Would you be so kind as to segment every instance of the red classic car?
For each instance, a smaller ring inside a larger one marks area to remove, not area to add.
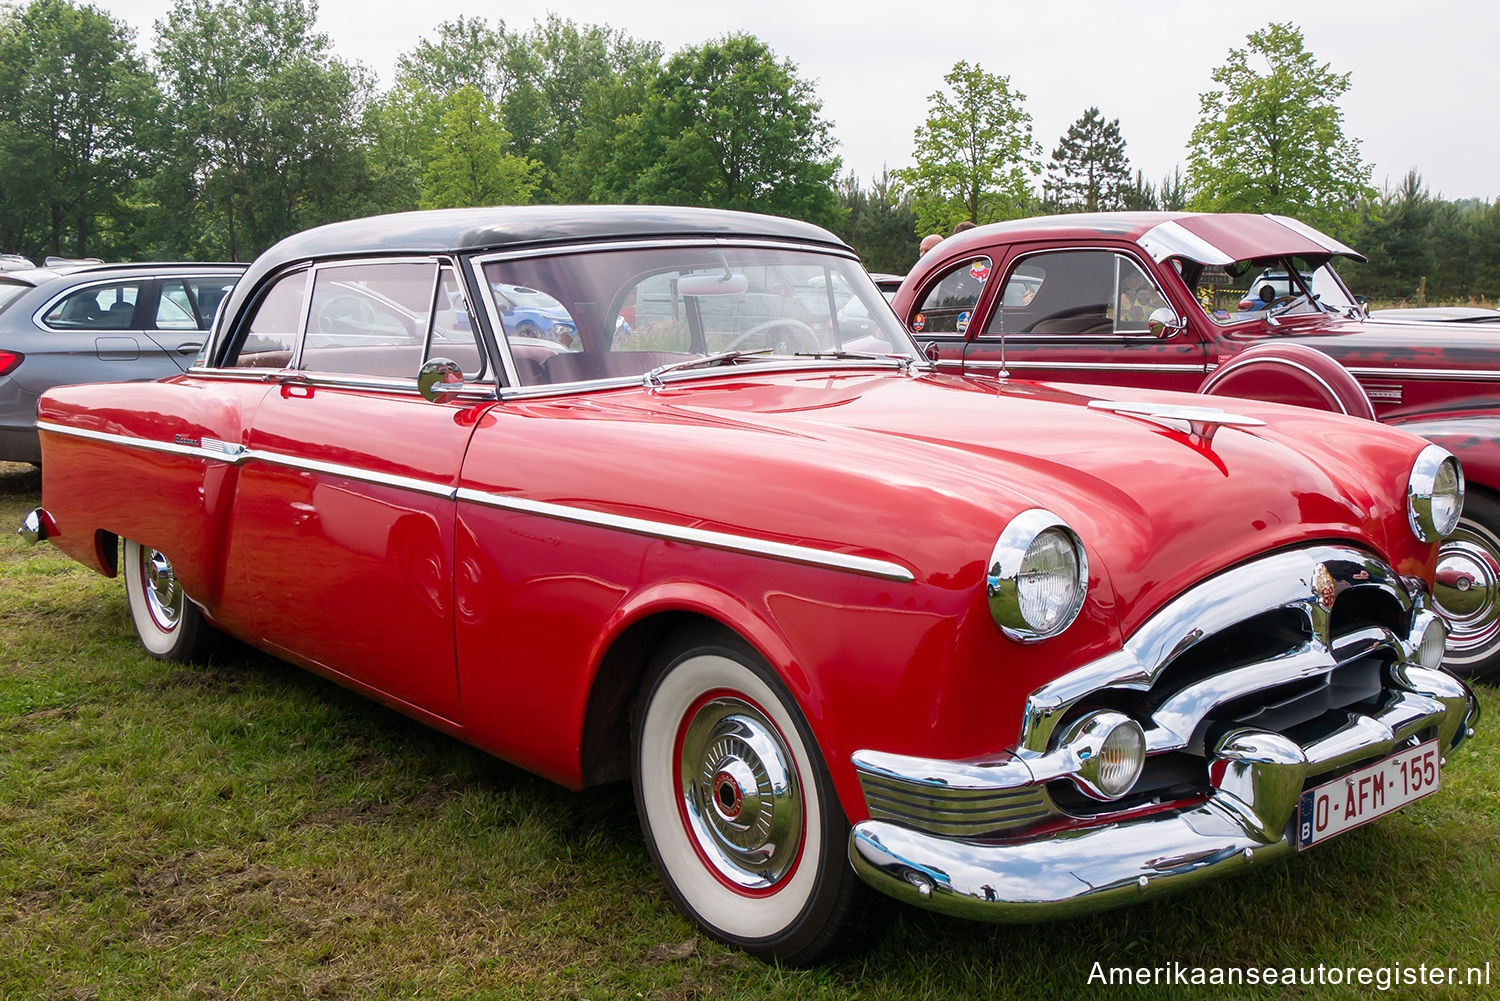
[[[981,226],[943,241],[912,268],[892,302],[899,316],[945,370],[994,375],[1004,370],[1029,379],[1170,389],[1286,402],[1368,417],[1405,428],[1447,448],[1462,461],[1470,490],[1458,528],[1443,546],[1435,598],[1452,631],[1446,665],[1462,675],[1489,676],[1500,673],[1500,347],[1486,330],[1448,322],[1413,327],[1367,322],[1362,308],[1329,264],[1337,257],[1362,259],[1353,249],[1293,219],[1267,215],[1152,212],[1066,215]]]
[[[165,382],[56,388],[40,404],[44,499],[23,530],[123,583],[135,629],[155,657],[190,659],[218,632],[232,634],[571,788],[632,780],[646,845],[676,903],[706,931],[766,958],[809,963],[858,934],[874,889],[923,906],[986,919],[1027,920],[1146,898],[1313,845],[1432,791],[1445,754],[1470,734],[1477,703],[1440,664],[1447,629],[1429,605],[1438,539],[1457,519],[1463,491],[1457,462],[1437,445],[1369,422],[1259,402],[1213,410],[1177,393],[1091,393],[938,374],[918,352],[848,247],[816,227],[762,216],[658,207],[538,207],[417,213],[332,224],[279,243],[251,266],[224,309],[200,364]],[[507,329],[496,288],[538,289],[564,308],[577,335],[569,346]],[[1343,788],[1377,783],[1389,793],[1346,801]],[[856,298],[864,315],[852,331],[841,326]]]

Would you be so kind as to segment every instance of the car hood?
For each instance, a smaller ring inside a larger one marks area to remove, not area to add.
[[[1261,428],[1222,427],[1208,443],[1180,429],[1088,406],[1092,397],[1042,384],[953,377],[806,373],[674,381],[656,393],[632,390],[593,395],[585,401],[532,402],[525,405],[600,418],[574,470],[557,480],[553,500],[588,502],[630,516],[689,518],[692,526],[891,560],[911,569],[918,580],[964,590],[982,586],[989,553],[1005,524],[1023,510],[1041,506],[1064,518],[1086,542],[1096,593],[1126,633],[1184,587],[1260,553],[1313,540],[1355,540],[1373,548],[1405,574],[1425,571],[1432,550],[1416,545],[1405,526],[1404,491],[1412,461],[1425,443],[1411,435],[1362,421],[1269,404],[1234,401],[1234,411],[1270,422]],[[1115,389],[1116,400],[1148,400],[1202,407],[1202,397]],[[671,505],[661,503],[663,480],[671,485]]]

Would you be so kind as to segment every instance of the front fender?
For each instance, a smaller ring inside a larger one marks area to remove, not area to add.
[[[1397,419],[1386,422],[1427,439],[1449,450],[1461,462],[1466,481],[1500,493],[1500,414],[1467,416],[1429,416],[1406,420]]]

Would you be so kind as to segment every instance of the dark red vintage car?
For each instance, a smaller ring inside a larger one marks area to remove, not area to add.
[[[916,904],[988,920],[1027,920],[1139,900],[1305,848],[1432,792],[1446,753],[1472,733],[1476,702],[1440,664],[1447,629],[1429,605],[1439,536],[1456,522],[1463,492],[1457,462],[1440,447],[1372,422],[1256,402],[1218,411],[1184,394],[1084,392],[939,374],[921,356],[849,249],[820,228],[757,215],[663,208],[539,207],[418,213],[333,224],[281,242],[252,265],[222,313],[200,365],[165,382],[56,388],[40,404],[44,502],[24,528],[102,573],[121,576],[136,632],[157,658],[190,659],[220,630],[293,661],[570,788],[632,780],[646,845],[676,903],[708,932],[761,956],[808,963],[858,934],[874,889]],[[511,330],[496,291],[516,286],[548,296],[567,312],[568,343]]]
[[[1006,371],[1027,379],[1168,389],[1278,401],[1369,417],[1405,428],[1447,448],[1462,461],[1469,488],[1459,528],[1444,544],[1435,600],[1452,627],[1447,665],[1463,675],[1490,676],[1500,673],[1500,344],[1482,327],[1437,322],[1421,327],[1367,322],[1362,308],[1330,265],[1338,257],[1362,259],[1353,249],[1293,219],[1267,215],[1164,213],[1105,213],[1038,218],[983,226],[945,240],[913,267],[892,302],[897,314],[947,370],[993,375]]]

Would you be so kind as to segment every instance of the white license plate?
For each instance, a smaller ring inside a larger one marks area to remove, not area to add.
[[[1398,752],[1359,770],[1306,791],[1300,797],[1297,821],[1297,846],[1300,850],[1378,818],[1437,791],[1439,787],[1441,758],[1436,740],[1430,740],[1415,747]]]

